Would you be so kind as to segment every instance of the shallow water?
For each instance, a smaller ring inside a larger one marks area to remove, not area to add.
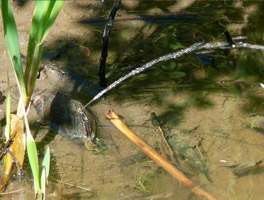
[[[31,110],[30,117],[35,133],[39,151],[43,153],[45,145],[50,145],[52,158],[51,175],[49,181],[47,199],[199,199],[149,159],[129,165],[121,165],[127,157],[137,154],[139,150],[113,127],[104,116],[111,107],[119,114],[134,132],[152,146],[161,140],[159,130],[151,124],[151,112],[155,112],[165,129],[174,135],[178,132],[195,129],[190,135],[201,139],[201,149],[212,183],[204,175],[197,170],[189,177],[218,199],[257,200],[263,199],[263,168],[258,168],[254,174],[236,177],[227,166],[238,165],[250,160],[258,161],[263,160],[264,138],[262,130],[254,124],[263,114],[264,89],[259,86],[263,79],[263,52],[259,50],[234,49],[230,50],[217,50],[204,54],[196,54],[192,53],[178,59],[160,63],[148,70],[127,80],[108,93],[103,100],[95,102],[90,108],[98,119],[98,137],[104,145],[97,152],[87,151],[84,147],[48,130],[48,127],[39,128],[35,111]],[[263,45],[263,40],[261,2],[242,2],[238,1],[212,2],[190,1],[167,2],[145,1],[123,1],[109,39],[109,56],[107,62],[107,80],[109,84],[128,73],[133,69],[166,54],[174,52],[198,42],[225,42],[224,30],[229,30],[232,36],[248,36],[244,42]],[[48,60],[58,65],[62,69],[96,87],[98,83],[97,72],[101,49],[101,38],[104,26],[100,18],[108,15],[112,5],[107,1],[105,5],[97,1],[66,1],[62,10],[47,40],[44,54]],[[6,191],[15,193],[1,194],[1,199],[28,199],[33,197],[33,185],[29,167],[26,162],[24,170],[26,175],[21,181],[15,176],[11,179]],[[29,1],[22,6],[14,3],[13,6],[20,34],[21,51],[25,53],[34,2]],[[70,86],[59,84],[56,73],[51,73],[37,82],[36,95],[61,90],[68,93]],[[1,53],[0,90],[6,91],[5,66],[5,56]],[[15,110],[18,97],[12,70],[10,68],[12,99],[12,109]],[[78,97],[84,104],[93,98],[86,94],[79,94],[75,91],[73,95]],[[91,56],[87,57],[79,51],[79,44],[88,47],[91,51]],[[4,40],[0,38],[0,53],[4,51]],[[1,119],[4,116],[4,103],[0,108]],[[145,16],[140,19],[132,20],[135,15]],[[97,23],[90,23],[92,18]],[[158,17],[168,15],[170,17]]]

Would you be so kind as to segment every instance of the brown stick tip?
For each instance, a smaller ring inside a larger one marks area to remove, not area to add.
[[[106,118],[109,120],[113,119],[115,114],[116,114],[112,108],[110,109],[109,110],[107,114],[106,112]]]

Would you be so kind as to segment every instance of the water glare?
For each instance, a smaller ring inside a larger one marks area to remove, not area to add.
[[[209,43],[205,43],[199,42],[201,43],[196,43],[189,47],[185,49],[183,49],[174,53],[168,54],[164,56],[162,56],[157,59],[155,59],[145,64],[141,67],[137,68],[126,75],[117,80],[96,95],[91,101],[86,104],[83,108],[85,108],[93,102],[98,99],[113,88],[115,87],[122,82],[130,77],[140,73],[160,62],[165,61],[172,59],[175,59],[184,55],[185,54],[199,50],[220,49],[242,48],[246,48],[260,50],[264,50],[264,46],[240,42],[236,43],[230,47],[229,43],[225,42]]]

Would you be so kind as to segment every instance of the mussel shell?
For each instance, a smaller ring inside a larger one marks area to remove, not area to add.
[[[256,162],[252,160],[248,160],[250,161],[247,161],[239,165],[232,170],[233,174],[239,177],[242,176],[247,175],[251,173],[255,173],[254,172],[257,166],[261,163],[262,163],[262,161]]]
[[[52,130],[57,132],[62,135],[72,140],[81,141],[85,143],[86,140],[92,140],[95,138],[96,128],[96,124],[94,115],[87,109],[83,109],[83,105],[78,101],[72,98],[68,95],[63,93],[58,92],[55,94],[41,95],[36,97],[33,101],[33,105],[35,108],[39,116],[44,119],[49,121]]]

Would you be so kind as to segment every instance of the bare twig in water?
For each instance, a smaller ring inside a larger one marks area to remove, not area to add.
[[[166,199],[172,196],[174,194],[170,193],[160,193],[162,194],[157,194],[146,197],[141,199],[142,200],[150,200],[161,199],[165,199],[166,197]]]
[[[94,193],[94,191],[92,189],[83,187],[81,186],[76,185],[62,181],[55,178],[51,176],[49,177],[59,183],[61,183],[68,186],[73,187],[74,187],[84,190],[88,192]]]
[[[108,54],[108,39],[110,31],[110,29],[113,25],[114,20],[116,13],[120,6],[122,0],[116,0],[112,8],[111,12],[109,16],[108,22],[106,23],[102,38],[103,42],[103,45],[101,54],[99,71],[98,75],[100,80],[100,86],[105,87],[106,87],[105,72],[105,65]]]
[[[13,194],[20,193],[24,190],[22,189],[17,190],[8,192],[6,192],[0,193],[0,195],[8,195]]]
[[[166,147],[166,151],[168,152],[170,158],[173,162],[177,163],[177,162],[174,156],[174,152],[173,151],[168,143],[167,139],[165,138],[164,133],[161,127],[159,125],[158,129],[160,133],[160,137],[161,135],[162,140]]]
[[[228,31],[225,31],[224,33],[226,37],[227,41],[229,44],[231,48],[235,48],[235,43],[234,43],[230,34]]]
[[[217,200],[213,196],[204,190],[193,182],[180,171],[171,164],[165,159],[162,157],[155,151],[146,143],[132,132],[120,119],[116,113],[112,110],[110,110],[106,115],[106,116],[115,127],[120,131],[138,147],[145,153],[153,160],[162,167],[175,178],[188,188],[199,197],[204,199],[211,200]]]
[[[115,200],[122,200],[133,199],[148,200],[153,199],[151,200],[160,199],[167,199],[173,195],[173,193],[164,193],[151,195],[148,193],[132,193],[125,195]]]

